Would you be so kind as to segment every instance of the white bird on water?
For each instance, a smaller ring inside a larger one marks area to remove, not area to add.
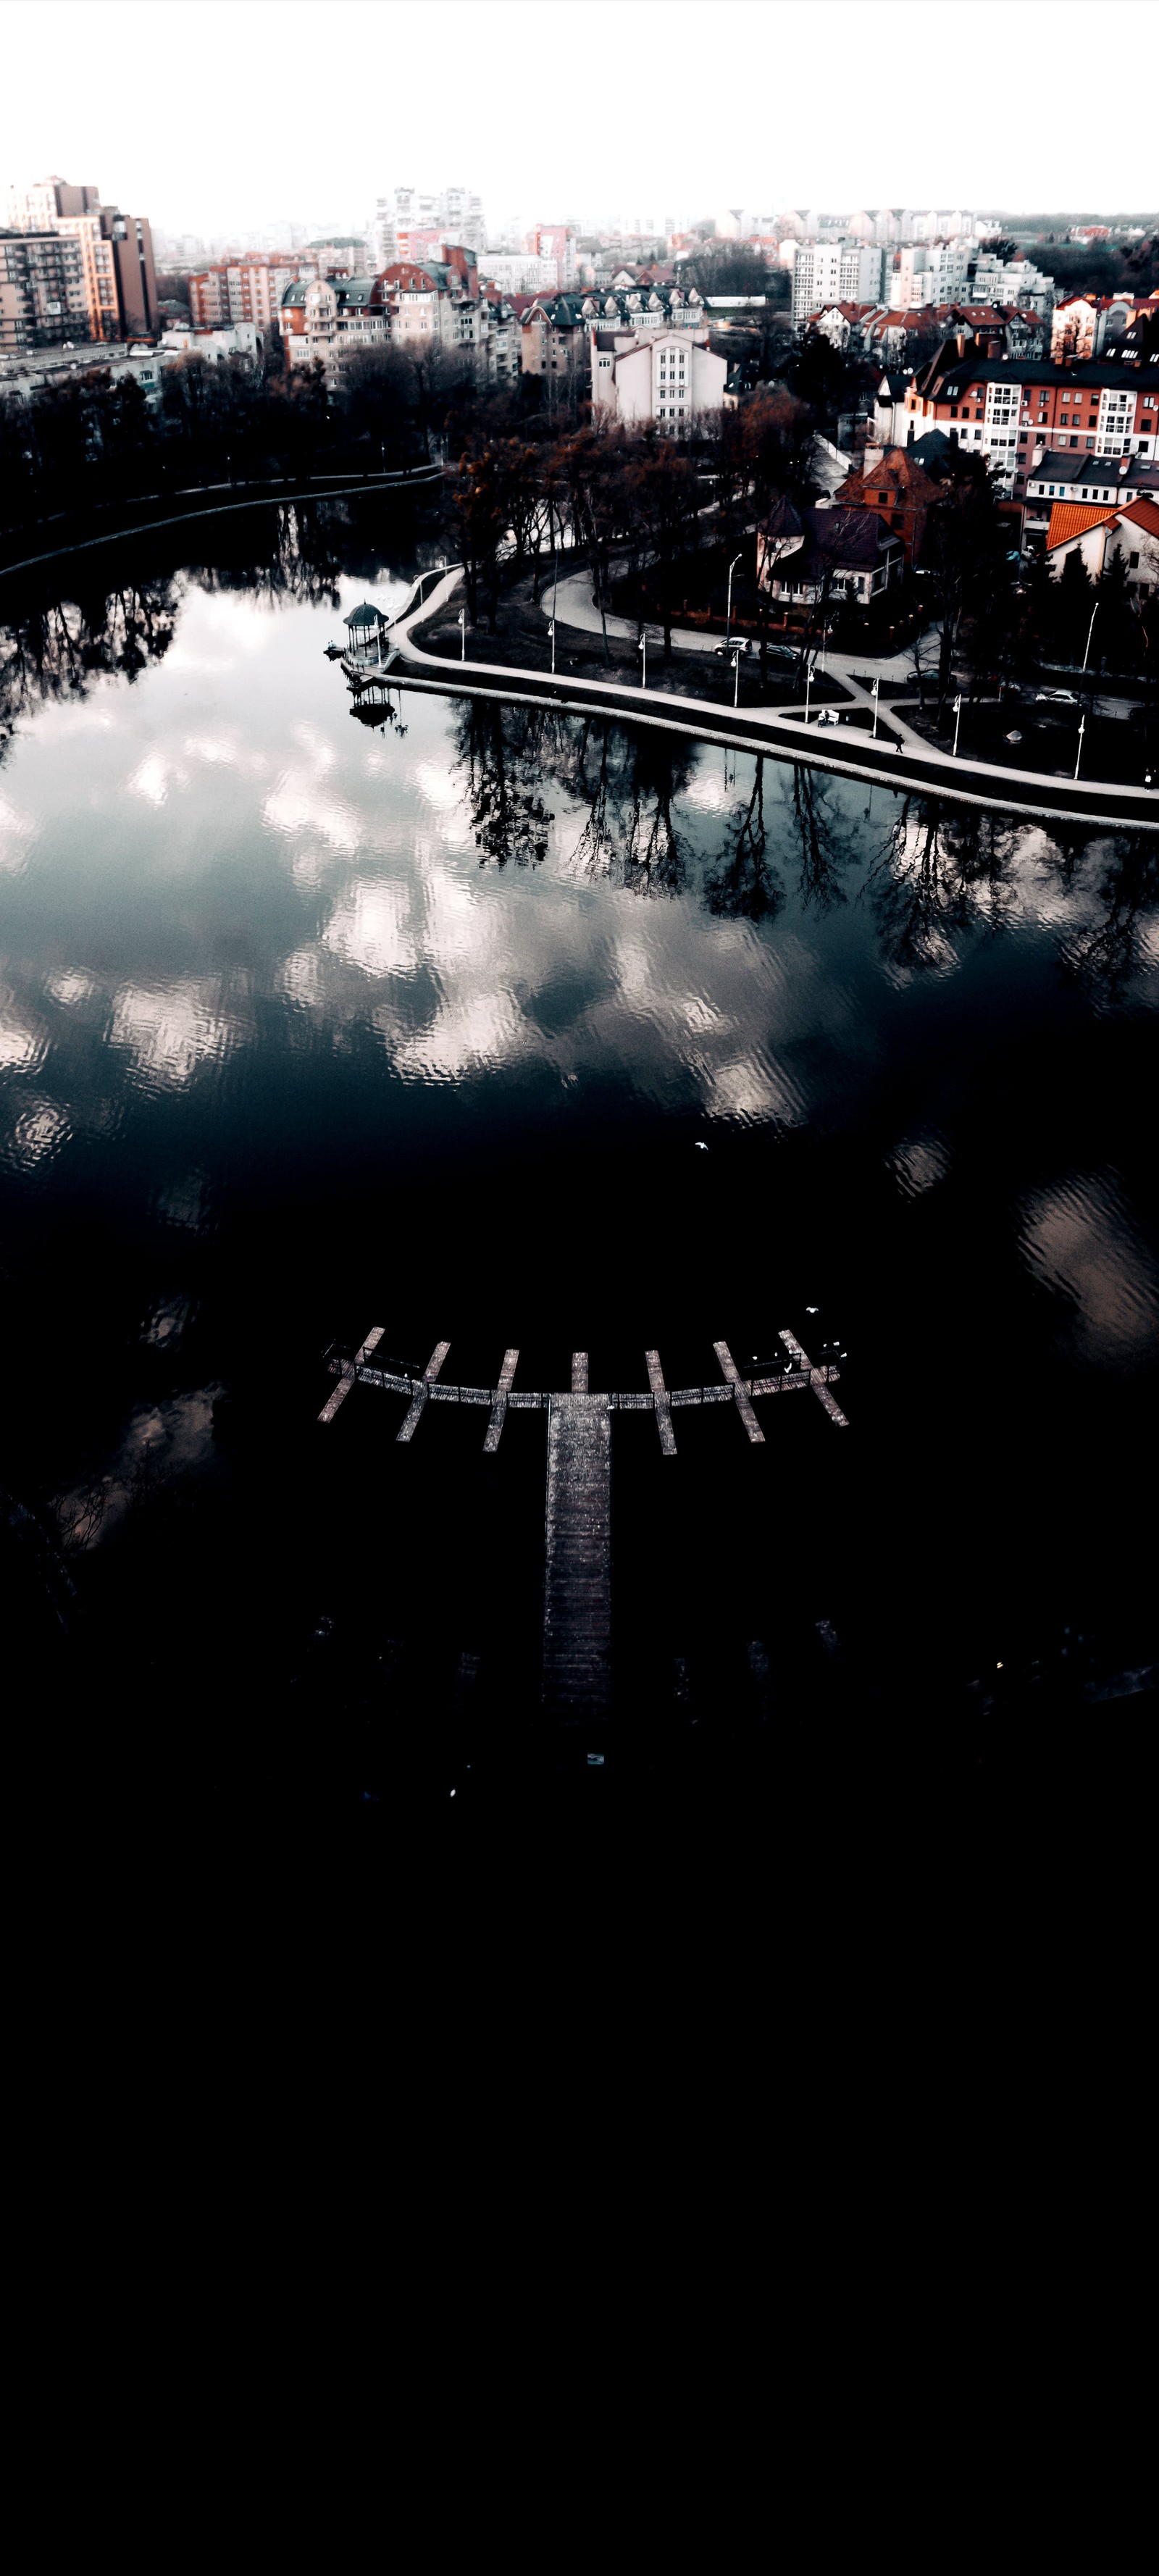
[[[708,1151],[708,1145],[702,1140],[695,1140],[695,1150]]]

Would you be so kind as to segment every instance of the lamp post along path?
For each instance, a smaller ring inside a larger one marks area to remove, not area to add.
[[[742,559],[743,550],[733,560],[729,567],[726,612],[726,651],[729,644],[731,629],[731,599],[733,576],[736,566]]]

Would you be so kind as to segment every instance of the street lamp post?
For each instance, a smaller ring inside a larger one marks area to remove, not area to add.
[[[555,655],[556,651],[555,640],[556,631],[554,619],[549,622],[549,634],[551,642],[551,670],[553,677],[555,673]]]
[[[874,703],[874,709],[873,726],[871,739],[875,741],[877,734],[879,707],[879,697],[880,677],[875,677],[872,686],[872,695]]]
[[[642,657],[642,686],[646,690],[646,669],[647,637],[645,629],[639,640],[638,649]]]
[[[809,720],[811,682],[813,670],[813,663],[810,659],[807,663],[806,678],[806,693],[805,722],[807,727]]]
[[[465,661],[465,640],[466,612],[465,607],[461,607],[458,616],[461,633],[461,661]]]
[[[734,671],[734,711],[738,705],[739,683],[739,668],[741,653],[739,645],[733,648],[732,656]]]
[[[1083,737],[1085,729],[1085,713],[1080,718],[1074,780],[1078,781],[1081,757]]]
[[[736,566],[742,559],[743,550],[733,560],[729,567],[726,613],[726,635],[725,642],[727,651],[730,639],[731,621],[731,597],[733,574]]]
[[[1093,632],[1093,627],[1100,603],[1096,598],[1088,630],[1088,634],[1081,675],[1085,676],[1087,669],[1090,646]]]
[[[960,692],[954,701],[956,718],[953,757],[956,761],[958,753],[958,740],[960,728],[960,719],[962,703],[962,698]]]

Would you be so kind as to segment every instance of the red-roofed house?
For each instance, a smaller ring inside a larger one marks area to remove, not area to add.
[[[1130,588],[1141,599],[1153,598],[1159,590],[1159,502],[1143,495],[1120,509],[1108,510],[1066,502],[1054,505],[1046,545],[1047,558],[1059,571],[1068,553],[1079,551],[1089,573],[1097,580],[1114,558],[1124,561]]]

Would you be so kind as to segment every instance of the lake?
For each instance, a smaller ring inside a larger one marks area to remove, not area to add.
[[[38,592],[0,593],[0,1146],[8,1395],[1,1476],[10,1502],[5,1579],[29,1669],[59,1712],[104,1708],[132,1738],[161,1715],[203,1776],[251,1753],[320,1797],[392,1807],[523,1789],[586,1764],[587,1745],[546,1743],[538,1702],[544,1420],[513,1414],[497,1459],[481,1458],[483,1416],[430,1407],[410,1450],[395,1443],[402,1399],[360,1388],[325,1433],[326,1360],[381,1325],[384,1363],[417,1370],[446,1338],[451,1378],[487,1386],[517,1344],[520,1386],[566,1387],[572,1349],[589,1351],[593,1386],[646,1387],[645,1348],[658,1348],[670,1386],[713,1379],[721,1337],[744,1368],[776,1356],[783,1326],[842,1368],[843,1433],[806,1393],[765,1405],[759,1450],[731,1411],[679,1415],[675,1462],[643,1415],[613,1425],[614,1708],[601,1775],[736,1785],[764,1776],[785,1733],[904,1721],[953,1746],[994,1746],[1049,1707],[1095,1730],[1122,1723],[1121,1676],[1154,1659],[1148,1460],[1154,1455],[1159,1247],[1154,1140],[1159,868],[1156,840],[1016,821],[548,710],[486,708],[406,691],[361,713],[323,647],[365,596],[390,609],[443,542],[381,500],[250,514],[90,556]]]

